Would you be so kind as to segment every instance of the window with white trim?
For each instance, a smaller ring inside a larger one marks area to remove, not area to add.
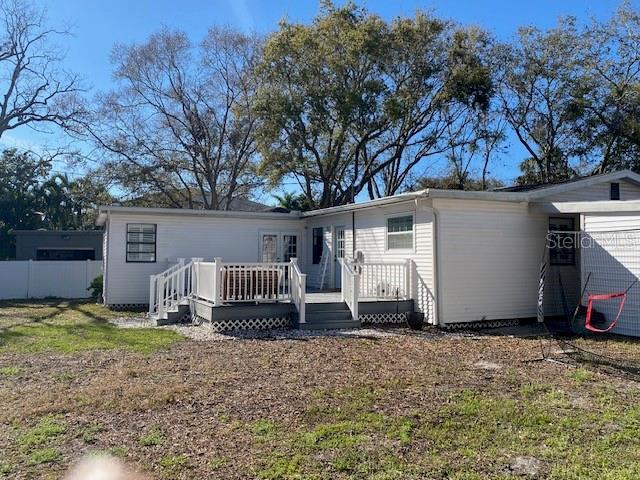
[[[387,218],[387,238],[386,242],[387,246],[387,250],[413,250],[414,234],[414,218],[412,214],[407,215],[397,216]]]
[[[130,263],[154,263],[156,260],[156,224],[127,224],[126,255],[126,261]]]

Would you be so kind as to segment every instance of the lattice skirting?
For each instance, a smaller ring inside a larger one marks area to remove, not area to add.
[[[279,328],[287,328],[291,326],[291,320],[287,317],[277,317],[275,318],[258,318],[252,319],[230,320],[211,322],[211,327],[213,331],[219,332],[237,330],[263,330]]]
[[[406,323],[406,317],[404,313],[381,313],[377,314],[361,314],[359,317],[360,322],[364,325],[391,324],[399,324]]]
[[[137,304],[108,304],[107,307],[112,310],[117,311],[144,311],[148,310],[149,304],[135,303]]]
[[[460,330],[473,329],[492,328],[514,326],[520,324],[520,319],[507,319],[505,320],[492,320],[471,322],[447,324],[443,326],[444,329],[451,330]]]

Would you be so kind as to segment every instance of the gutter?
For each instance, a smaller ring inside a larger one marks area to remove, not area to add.
[[[260,219],[296,220],[301,218],[301,213],[296,211],[288,213],[264,212],[223,211],[221,210],[203,210],[183,209],[161,208],[131,207],[112,206],[101,206],[98,210],[98,217],[95,223],[100,226],[105,222],[107,213],[116,213],[128,215],[168,215],[217,218]]]
[[[530,211],[544,213],[558,214],[567,213],[608,213],[631,212],[640,212],[640,200],[623,200],[617,201],[606,200],[602,201],[565,202],[550,202],[530,203]]]
[[[376,199],[361,203],[355,203],[305,212],[301,214],[301,218],[306,218],[325,215],[329,215],[348,212],[350,211],[361,210],[408,202],[418,199],[427,197],[428,190],[424,190],[419,192],[404,194]]]

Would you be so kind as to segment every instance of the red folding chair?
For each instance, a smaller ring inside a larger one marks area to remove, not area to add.
[[[622,313],[629,290],[639,281],[636,278],[624,292],[620,292],[608,294],[589,294],[587,298],[587,309],[585,323],[585,328],[591,332],[600,333],[606,333],[612,330],[616,325]],[[620,299],[617,313],[613,321],[605,328],[599,328],[593,325],[592,318],[594,310],[593,303],[597,301],[604,301],[618,299]]]

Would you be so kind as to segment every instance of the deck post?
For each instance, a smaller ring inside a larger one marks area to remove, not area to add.
[[[222,259],[221,257],[215,257],[214,260],[215,264],[214,271],[213,285],[214,291],[213,289],[214,295],[214,306],[219,306],[222,304],[221,299],[221,291],[222,285],[221,281]]]
[[[164,305],[165,297],[164,299],[165,281],[165,277],[162,275],[158,275],[156,283],[157,293],[157,314],[158,318],[162,318],[164,311]]]
[[[300,274],[300,296],[299,319],[299,323],[306,323],[306,280],[307,274]]]
[[[352,315],[354,321],[357,321],[359,317],[359,307],[358,303],[359,299],[360,281],[360,273],[354,273],[353,278],[352,300],[353,308]]]
[[[154,311],[154,303],[155,283],[154,281],[156,277],[156,275],[150,275],[149,298],[149,308],[148,312],[150,316]]]
[[[290,259],[290,265],[288,271],[288,275],[289,295],[293,297],[293,293],[291,290],[293,284],[294,270],[295,266],[297,266],[297,258],[293,257],[291,258]]]
[[[341,275],[341,302],[345,302],[346,301],[345,294],[345,290],[344,286],[346,281],[348,281],[348,276],[344,274],[346,274],[345,268],[345,264],[346,260],[342,258],[339,263],[340,263]]]

